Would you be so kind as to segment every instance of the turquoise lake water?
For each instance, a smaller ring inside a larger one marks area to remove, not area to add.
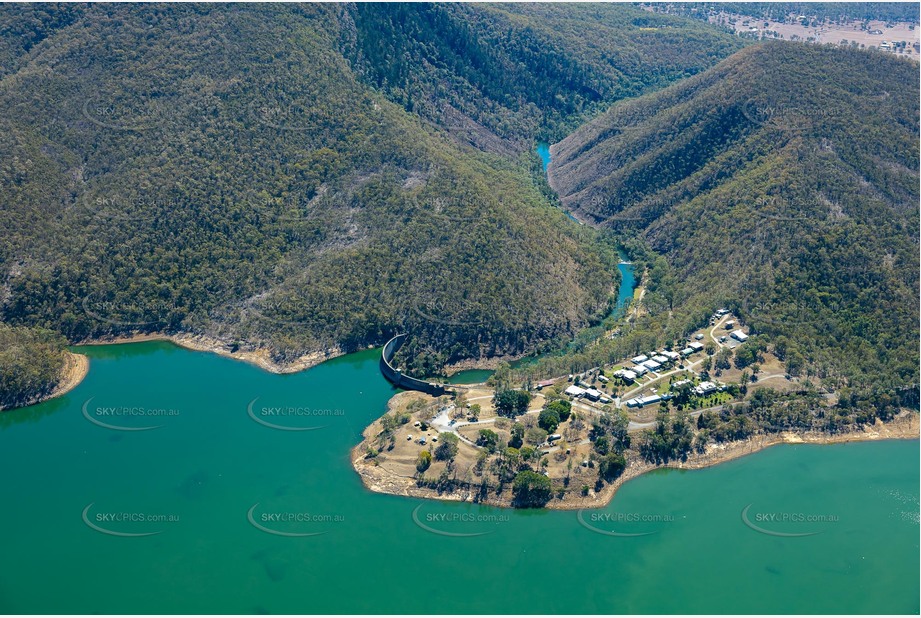
[[[541,142],[537,144],[536,151],[541,159],[544,170],[546,171],[551,159],[551,157],[548,143]]]
[[[294,375],[273,375],[243,363],[158,342],[81,349],[91,357],[91,372],[75,390],[54,401],[0,414],[0,548],[0,611],[7,613],[487,613],[705,613],[709,612],[918,613],[919,607],[918,441],[818,446],[782,446],[700,472],[661,471],[625,484],[608,508],[582,513],[510,510],[374,494],[364,489],[348,457],[364,426],[382,414],[393,390],[378,372],[378,350],[349,355]],[[146,431],[108,430],[92,421],[131,428],[159,426]],[[748,527],[740,516],[748,505],[748,519],[771,534]],[[652,533],[636,537],[614,537],[597,532]],[[803,537],[781,537],[774,534],[818,533]],[[439,533],[486,534],[469,537],[445,536]],[[314,536],[283,537],[268,531]]]

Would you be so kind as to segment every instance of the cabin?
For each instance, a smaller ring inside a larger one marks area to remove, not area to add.
[[[652,371],[655,371],[661,368],[661,363],[654,360],[647,360],[641,365]]]
[[[698,333],[694,335],[694,339],[698,341],[702,340],[704,337],[705,336],[701,333]]]
[[[666,363],[669,362],[669,358],[663,355],[657,355],[652,358],[652,360],[660,364],[661,365]]]
[[[666,357],[669,361],[675,361],[679,359],[680,355],[673,351],[669,351],[667,350],[662,352],[662,356]]]
[[[638,355],[640,356],[632,357],[631,361],[636,364],[640,364],[648,360],[648,357],[645,355]]]
[[[739,329],[732,332],[730,336],[740,342],[744,342],[748,339],[748,335],[747,335],[741,330]]]
[[[564,393],[572,397],[580,397],[585,394],[585,390],[575,385],[571,385],[565,389]]]
[[[682,349],[681,354],[682,356],[687,357],[693,354],[695,351],[693,348],[689,347]]]
[[[703,345],[697,342],[691,342],[688,347],[697,352],[701,351],[705,348],[704,347]]]
[[[598,401],[602,395],[601,392],[595,389],[587,389],[584,393],[584,397],[592,401]]]
[[[604,375],[599,375],[598,378],[598,380],[604,384],[606,384],[611,380]]]
[[[638,365],[629,370],[631,371],[637,376],[642,376],[648,373],[648,369],[642,365]]]

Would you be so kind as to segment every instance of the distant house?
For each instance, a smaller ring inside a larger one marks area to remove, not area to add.
[[[705,348],[704,347],[703,345],[697,342],[691,342],[688,347],[693,350],[697,352],[701,351]]]
[[[567,395],[574,397],[579,397],[585,394],[585,390],[575,385],[571,385],[563,392]]]
[[[661,365],[667,363],[669,360],[669,358],[663,355],[657,355],[652,358],[652,360]]]
[[[660,395],[652,395],[647,397],[637,398],[631,399],[625,402],[628,407],[641,407],[655,403],[657,403],[663,399]]]
[[[641,365],[652,371],[655,371],[661,368],[661,363],[654,360],[648,360],[644,362]]]
[[[748,339],[748,335],[747,335],[741,330],[739,329],[732,332],[730,336],[740,342],[744,342]]]
[[[544,381],[537,382],[536,386],[537,390],[540,390],[546,387],[549,387],[554,385],[554,380],[542,380]]]
[[[602,395],[601,392],[595,389],[589,389],[584,392],[584,397],[592,401],[598,401]]]
[[[635,357],[634,357],[630,360],[636,364],[640,364],[649,359],[646,355],[640,355]]]
[[[693,348],[689,347],[682,349],[681,354],[682,356],[687,357],[693,354],[695,351]]]
[[[671,389],[676,390],[680,388],[685,385],[688,385],[692,383],[691,380],[686,379],[680,380],[679,380],[671,384]]]
[[[704,381],[694,388],[694,393],[701,396],[705,396],[716,391],[719,388],[716,384],[710,381]]]
[[[604,384],[608,383],[610,379],[603,375],[599,375],[598,378],[598,380]]]
[[[735,321],[731,320],[725,323],[724,328],[727,330],[733,329],[735,325]]]
[[[702,340],[704,337],[705,336],[701,333],[697,333],[699,334],[695,334],[694,338],[698,341]]]
[[[637,376],[642,376],[648,373],[648,369],[642,365],[638,365],[629,370]]]
[[[666,357],[667,359],[671,361],[675,361],[679,359],[681,355],[673,351],[669,351],[667,350],[662,352],[662,356]]]
[[[637,377],[637,373],[631,370],[621,370],[620,377],[626,381],[631,382],[635,381]]]

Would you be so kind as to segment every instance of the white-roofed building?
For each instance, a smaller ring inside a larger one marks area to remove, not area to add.
[[[704,346],[698,342],[691,342],[688,347],[697,352],[704,350]]]
[[[660,402],[663,398],[659,395],[651,395],[649,396],[643,397],[639,399],[639,405],[642,406],[648,405]]]
[[[701,382],[694,390],[695,394],[702,396],[705,396],[717,390],[718,386],[714,383],[710,381]]]
[[[654,360],[648,360],[641,364],[651,371],[655,371],[661,368],[661,363]]]
[[[601,392],[595,389],[589,389],[585,391],[584,396],[592,401],[597,401],[601,396]]]
[[[634,367],[633,367],[631,371],[637,376],[642,376],[648,373],[648,369],[644,366],[642,365],[638,365]]]
[[[733,331],[730,336],[740,342],[744,342],[748,339],[748,335],[747,335],[740,329],[736,329],[738,330]]]
[[[645,355],[641,355],[634,357],[631,359],[633,363],[639,364],[645,362],[649,358]]]
[[[563,392],[567,395],[574,397],[579,397],[585,394],[585,390],[575,385],[571,385]]]

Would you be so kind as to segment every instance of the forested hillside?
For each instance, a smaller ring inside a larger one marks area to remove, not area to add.
[[[20,327],[13,327],[0,323],[0,410],[23,405],[36,400],[51,393],[60,380],[65,364],[64,338],[50,331]]]
[[[744,45],[739,39],[690,20],[664,15],[656,15],[628,5],[435,4],[413,3],[390,4],[358,3],[344,10],[350,27],[343,28],[343,48],[361,78],[405,108],[448,129],[458,139],[490,151],[508,153],[528,148],[534,139],[554,141],[617,100],[635,96],[705,70]]]
[[[648,269],[646,330],[675,338],[705,324],[710,311],[724,304],[738,313],[756,333],[764,334],[793,373],[815,375],[834,388],[846,386],[885,390],[918,382],[919,230],[919,116],[918,65],[878,53],[776,42],[747,48],[709,71],[663,91],[619,105],[552,148],[551,182],[568,208],[631,241],[635,255]]]
[[[2,312],[5,322],[56,329],[72,341],[136,332],[195,332],[244,346],[269,346],[279,362],[313,351],[355,350],[405,330],[454,357],[518,353],[546,338],[567,333],[604,312],[618,276],[611,256],[594,246],[593,234],[570,224],[539,194],[525,166],[458,146],[439,131],[361,84],[338,49],[342,9],[337,6],[133,6],[49,7],[34,5],[0,9],[7,72],[0,80],[0,176],[0,264],[4,280]]]

